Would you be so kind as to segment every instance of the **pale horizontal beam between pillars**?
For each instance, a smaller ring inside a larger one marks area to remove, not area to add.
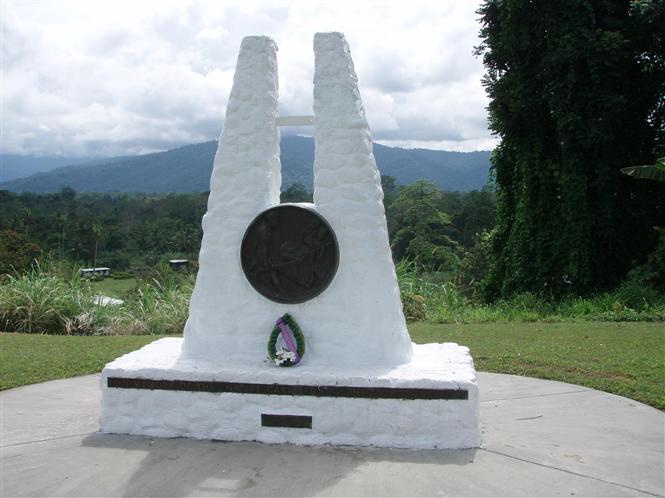
[[[314,115],[302,115],[300,116],[279,116],[277,119],[277,126],[312,126],[314,123]]]

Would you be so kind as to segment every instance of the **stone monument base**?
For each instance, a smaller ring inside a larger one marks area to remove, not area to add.
[[[456,449],[478,447],[480,442],[478,386],[474,366],[467,348],[453,343],[413,345],[414,355],[410,362],[393,368],[308,365],[307,356],[297,367],[283,368],[266,363],[222,368],[180,358],[182,338],[164,338],[106,364],[101,376],[102,404],[100,432],[155,436],[312,445],[324,444],[383,447]]]

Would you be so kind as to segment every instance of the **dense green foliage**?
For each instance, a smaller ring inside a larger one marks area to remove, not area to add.
[[[665,225],[665,184],[632,179],[620,173],[621,167],[651,163],[665,151],[665,3],[653,1],[566,0],[555,2],[536,2],[525,0],[486,0],[480,11],[482,24],[480,52],[487,70],[484,82],[490,98],[490,127],[502,140],[492,157],[497,193],[497,225],[491,241],[493,249],[492,268],[486,291],[491,298],[526,291],[556,295],[568,293],[577,295],[615,286],[624,276],[634,262],[643,263],[655,247],[658,234],[652,227]]]
[[[25,270],[41,247],[42,259],[71,262],[87,266],[109,266],[114,271],[135,267],[150,266],[174,257],[196,260],[202,238],[201,218],[206,208],[207,194],[181,194],[157,195],[133,194],[77,194],[72,189],[66,188],[55,194],[41,194],[0,192],[0,269],[8,270],[10,266]],[[406,255],[418,259],[430,270],[456,270],[464,248],[474,245],[475,235],[493,227],[494,195],[489,191],[463,193],[438,191],[432,183],[420,182],[411,187],[397,187],[394,178],[383,176],[391,236],[398,236],[400,242],[396,252],[397,260]],[[282,193],[282,202],[311,202],[312,194],[300,184],[294,184]],[[435,210],[441,220],[446,220],[446,234],[443,238],[436,223],[426,226],[428,222],[419,214],[426,204]],[[416,232],[419,236],[408,251],[407,233]],[[455,251],[448,260],[441,255],[450,245]],[[419,194],[420,190],[428,192],[429,199]]]
[[[458,272],[464,266],[463,262],[468,260],[468,252],[475,249],[485,232],[493,227],[495,215],[495,197],[493,192],[487,188],[466,193],[439,191],[431,182],[419,181],[411,186],[396,188],[389,177],[384,177],[383,186],[386,193],[386,205],[389,233],[395,261],[408,260],[417,261],[420,267],[430,271],[443,271],[452,274]],[[477,269],[475,265],[469,271]]]
[[[108,266],[116,270],[126,269],[131,265],[153,265],[159,261],[173,257],[196,258],[202,235],[201,220],[206,208],[207,194],[173,194],[165,196],[151,196],[139,194],[87,194],[77,195],[72,189],[66,188],[55,194],[14,194],[0,190],[0,264],[2,268],[22,262],[26,259],[26,255],[16,256],[16,249],[2,249],[10,242],[2,242],[16,237],[11,233],[18,233],[27,241],[39,246],[44,256],[59,261],[70,261],[85,265]]]
[[[399,192],[390,207],[393,222],[392,239],[393,256],[396,260],[411,259],[417,259],[426,267],[434,269],[443,269],[452,270],[458,268],[461,251],[460,245],[453,239],[455,230],[450,216],[441,210],[442,194],[433,184],[421,181],[413,185],[406,187]]]
[[[166,196],[91,194],[78,195],[69,188],[57,194],[24,194],[0,193],[4,209],[0,211],[0,263],[8,274],[0,279],[0,330],[63,334],[149,334],[178,333],[184,328],[194,275],[166,270],[154,265],[176,255],[196,259],[200,242],[199,219],[205,208],[206,194],[173,194]],[[432,183],[420,182],[408,187],[398,187],[392,177],[382,177],[388,221],[405,313],[409,320],[427,320],[446,323],[518,321],[650,321],[665,320],[665,294],[655,291],[664,280],[665,262],[663,258],[664,230],[659,247],[644,265],[636,266],[620,287],[584,298],[570,296],[555,301],[540,293],[522,293],[487,304],[481,300],[481,290],[488,271],[495,196],[489,189],[467,193],[438,191]],[[79,279],[76,269],[95,261],[100,265],[111,266],[115,278],[91,282]],[[311,193],[296,183],[281,195],[284,202],[311,201]],[[97,294],[118,297],[126,302],[121,306],[99,306]],[[29,268],[40,247],[43,268]],[[128,266],[131,273],[118,272]]]
[[[17,271],[21,272],[29,269],[32,265],[34,260],[40,256],[40,249],[38,245],[30,242],[26,236],[11,229],[5,229],[0,232],[0,275]]]
[[[17,192],[54,193],[66,185],[80,192],[145,192],[149,193],[190,192],[199,192],[208,190],[217,142],[212,141],[182,147],[164,152],[100,160],[85,164],[57,169],[6,183],[1,188]],[[466,153],[457,152],[393,148],[375,144],[374,152],[379,168],[383,174],[395,177],[398,183],[406,185],[423,178],[430,179],[443,189],[466,191],[481,188],[487,183],[490,151],[483,151]],[[311,190],[313,183],[314,144],[312,137],[284,136],[281,142],[282,181],[285,189],[295,183],[301,183]],[[44,158],[45,163],[56,164],[55,160],[48,161]]]

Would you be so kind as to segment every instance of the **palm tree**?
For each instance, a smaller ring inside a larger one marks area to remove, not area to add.
[[[62,263],[62,253],[65,243],[65,230],[68,217],[67,213],[59,212],[56,217],[57,222],[60,224],[61,229],[61,233],[59,238],[58,247],[58,251],[59,259]]]
[[[94,270],[97,266],[97,262],[96,264],[97,259],[98,239],[102,231],[102,226],[95,222],[93,222],[91,226],[91,230],[93,234],[95,243],[94,251],[93,266]]]
[[[27,239],[30,235],[30,225],[35,225],[36,221],[31,209],[28,207],[22,208],[21,217],[24,228],[24,232]]]

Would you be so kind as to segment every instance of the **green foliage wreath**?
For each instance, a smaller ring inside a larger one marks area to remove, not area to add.
[[[286,367],[296,365],[304,355],[305,351],[305,342],[304,337],[300,328],[296,322],[290,314],[286,313],[278,320],[273,329],[268,342],[268,353],[270,360],[280,366]],[[281,360],[280,356],[285,352],[288,352],[288,349],[277,350],[277,340],[281,333],[279,325],[280,320],[292,331],[295,342],[297,353],[295,360],[286,358]]]

